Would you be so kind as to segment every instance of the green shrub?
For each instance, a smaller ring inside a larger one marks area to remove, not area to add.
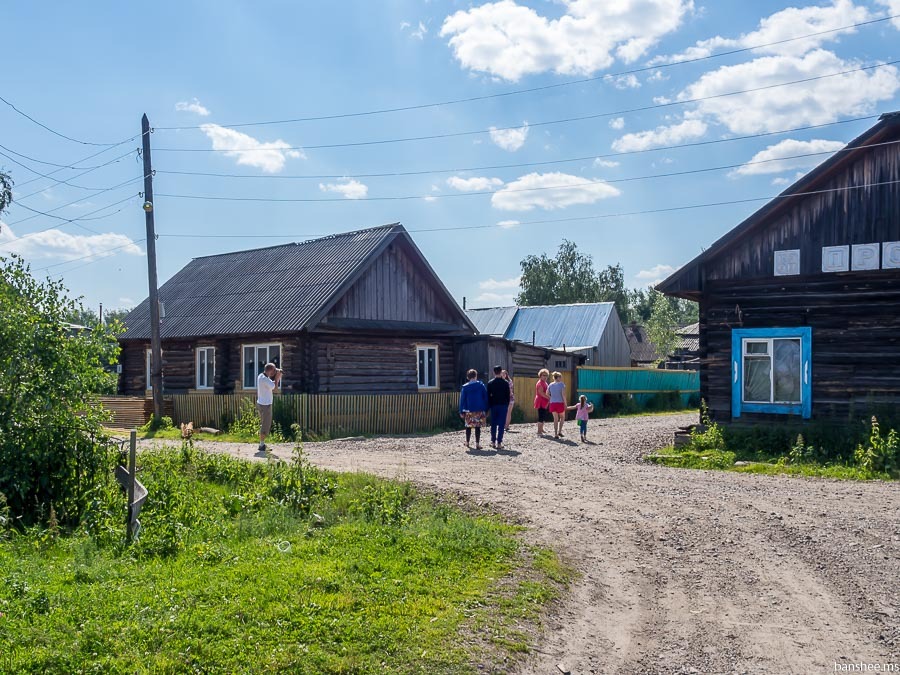
[[[361,517],[367,521],[385,525],[401,525],[407,521],[409,507],[415,497],[415,493],[411,485],[407,483],[400,484],[380,482],[366,484],[360,492],[360,496],[350,504],[350,513]]]
[[[680,391],[668,391],[655,394],[649,397],[645,405],[645,410],[650,411],[658,411],[679,410],[684,407]]]
[[[174,428],[174,423],[171,417],[167,416],[163,416],[158,418],[154,415],[143,425],[137,429],[141,434],[144,434],[172,429]]]
[[[232,421],[228,431],[233,435],[249,439],[257,438],[259,433],[261,421],[259,413],[255,403],[251,398],[242,398],[237,418]],[[280,424],[273,420],[271,430],[267,440],[277,443],[284,442],[285,438],[281,430]]]
[[[724,452],[727,448],[727,446],[723,432],[720,426],[710,418],[708,408],[705,401],[701,401],[701,425],[694,428],[691,432],[690,450],[701,452],[719,451]],[[734,461],[734,452],[727,453],[732,455],[732,465]]]
[[[900,477],[900,443],[896,429],[890,429],[886,436],[882,435],[878,420],[874,415],[871,419],[871,429],[867,445],[859,444],[854,453],[856,463],[865,470],[876,473],[885,473],[893,477]]]

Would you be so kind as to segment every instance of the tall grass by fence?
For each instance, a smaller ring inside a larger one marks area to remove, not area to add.
[[[448,427],[459,423],[458,410],[459,393],[453,392],[401,395],[317,395],[297,394],[275,396],[272,419],[288,432],[292,424],[298,424],[305,434],[340,436],[367,434],[410,434]],[[193,422],[195,426],[212,426],[226,429],[240,413],[242,401],[255,402],[255,395],[172,395],[174,423]]]
[[[683,408],[688,406],[699,397],[699,371],[664,370],[641,368],[586,367],[578,367],[578,393],[586,395],[595,406],[600,407],[606,402],[608,408],[611,401],[624,397],[631,400],[638,408],[646,408],[655,400],[680,398]]]

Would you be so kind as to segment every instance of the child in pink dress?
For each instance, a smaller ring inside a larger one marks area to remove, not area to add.
[[[579,403],[568,407],[567,410],[576,410],[576,420],[580,430],[581,440],[582,442],[586,442],[586,434],[589,415],[594,409],[593,403],[587,401],[586,395],[581,395],[579,399]]]

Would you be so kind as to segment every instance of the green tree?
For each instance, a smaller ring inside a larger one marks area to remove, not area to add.
[[[119,323],[73,334],[66,326],[67,319],[80,308],[78,303],[69,299],[61,282],[35,280],[23,259],[14,256],[0,259],[0,492],[4,495],[13,516],[25,524],[50,520],[52,512],[59,523],[75,525],[84,513],[96,485],[108,472],[107,456],[98,440],[104,438],[102,423],[104,414],[96,402],[96,392],[104,391],[115,376],[103,368],[105,363],[115,363],[118,352],[116,333],[122,329]]]
[[[652,288],[649,292],[651,296],[651,315],[646,324],[648,336],[655,347],[660,361],[664,360],[666,356],[673,353],[678,343],[677,330],[680,326],[678,313],[668,297]]]
[[[13,201],[13,195],[12,190],[14,183],[11,177],[7,173],[0,172],[0,215],[4,212]]]
[[[108,323],[114,321],[123,322],[125,318],[132,310],[131,308],[120,308],[114,309],[104,310],[104,317],[103,315],[104,322]]]

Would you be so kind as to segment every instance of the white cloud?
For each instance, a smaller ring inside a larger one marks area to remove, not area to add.
[[[621,164],[617,161],[613,161],[600,158],[595,158],[593,164],[595,167],[610,168],[618,167]]]
[[[782,43],[754,50],[755,53],[794,56],[800,56],[828,42],[838,40],[841,35],[856,33],[856,28],[838,29],[869,20],[872,16],[866,7],[856,5],[850,0],[833,0],[832,4],[824,6],[789,7],[761,19],[756,30],[742,35],[737,38],[727,38],[719,36],[700,41],[680,54],[656,57],[650,63],[667,63],[709,56],[718,49],[739,49],[778,42]],[[786,42],[782,41],[808,34],[812,37]],[[900,0],[891,0],[899,5]],[[825,31],[834,31],[814,36]]]
[[[512,229],[520,225],[520,221],[516,220],[504,220],[498,222],[497,226],[503,229]]]
[[[537,207],[547,210],[551,210],[575,205],[592,204],[603,199],[617,196],[621,194],[618,189],[602,181],[593,181],[577,176],[556,172],[543,174],[531,173],[520,177],[493,194],[491,198],[492,206],[497,209],[511,211],[527,211]]]
[[[502,129],[498,129],[492,126],[489,131],[491,140],[500,148],[511,152],[519,150],[524,144],[528,136],[529,128],[527,121],[520,128]]]
[[[498,178],[478,177],[474,177],[466,179],[457,176],[453,176],[446,181],[449,186],[461,192],[477,192],[486,191],[504,184],[502,180]]]
[[[895,17],[891,21],[894,27],[900,30],[900,0],[877,0],[878,3],[887,8],[888,14]]]
[[[843,60],[830,51],[815,50],[803,56],[765,56],[734,66],[724,66],[707,73],[680,93],[678,99],[683,100],[721,96],[699,102],[691,115],[709,119],[725,126],[733,133],[745,134],[776,130],[796,126],[830,123],[843,117],[867,114],[874,109],[878,101],[891,99],[900,87],[897,69],[891,65],[866,71],[851,72],[795,85],[725,96],[721,94],[752,89],[846,71],[859,67],[859,63]]]
[[[774,186],[787,186],[792,182],[791,179],[784,177],[777,177],[772,179],[771,184]]]
[[[515,294],[502,294],[491,292],[483,292],[476,297],[475,301],[479,303],[489,303],[496,306],[507,306],[515,304]]]
[[[496,280],[492,278],[479,282],[479,288],[486,291],[518,289],[521,281],[521,276],[514,277],[504,280]]]
[[[655,286],[676,271],[677,268],[666,264],[658,264],[647,270],[642,270],[634,277],[643,285]]]
[[[306,158],[305,154],[300,151],[291,149],[289,144],[281,140],[270,142],[261,142],[246,134],[215,124],[202,124],[201,129],[212,142],[213,150],[222,150],[226,156],[237,158],[237,164],[256,167],[267,173],[276,173],[282,171],[287,158]]]
[[[653,130],[627,134],[613,142],[612,147],[616,152],[628,152],[645,150],[650,148],[671,145],[695,138],[703,137],[707,130],[707,125],[700,119],[685,119],[681,123],[660,126]]]
[[[803,168],[809,168],[824,161],[824,156],[797,157],[793,159],[781,159],[787,157],[794,157],[798,155],[835,151],[844,147],[844,142],[825,140],[820,139],[807,141],[803,141],[792,139],[786,139],[754,154],[749,163],[742,166],[733,171],[732,175],[749,175],[772,174]]]
[[[400,30],[403,31],[411,27],[411,23],[407,21],[402,21],[400,24]]]
[[[121,297],[118,299],[120,304],[120,308],[124,308],[133,307],[137,304],[133,298],[127,297]]]
[[[692,0],[559,0],[565,11],[561,18],[551,19],[513,0],[500,0],[457,12],[445,19],[440,35],[448,38],[453,54],[463,68],[515,82],[525,75],[549,72],[570,75],[587,75],[610,66],[616,58],[629,63],[641,57],[663,36],[677,29],[685,15],[693,9]]]
[[[52,229],[18,238],[10,227],[4,223],[0,229],[0,254],[16,253],[30,260],[57,259],[64,261],[83,259],[87,261],[120,253],[139,256],[145,252],[129,237],[116,233],[108,233],[89,235],[73,235],[57,229]]]
[[[406,20],[400,23],[400,30],[405,31],[409,30],[409,37],[423,41],[428,32],[428,28],[422,21],[418,21],[418,24],[416,28],[412,29],[412,24]]]
[[[319,184],[319,189],[324,192],[330,192],[340,194],[347,199],[360,199],[366,197],[368,192],[368,186],[354,179],[343,179],[342,183]]]
[[[177,102],[175,106],[176,111],[190,112],[205,117],[211,114],[210,110],[201,104],[197,98],[193,98],[191,102],[185,101]]]
[[[624,128],[625,124],[625,119],[622,117],[617,117],[609,120],[609,127],[615,130],[620,130]]]
[[[437,197],[433,195],[423,195],[422,199],[427,202],[433,202],[437,201]]]
[[[614,77],[608,76],[604,79],[608,82],[612,83],[615,88],[620,90],[640,88],[641,84],[635,74],[627,74]]]

